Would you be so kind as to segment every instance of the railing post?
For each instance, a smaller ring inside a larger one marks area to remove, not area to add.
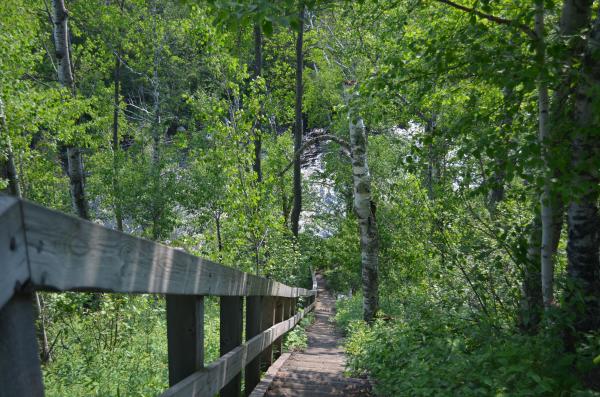
[[[285,298],[283,299],[284,309],[283,307],[284,311],[283,320],[289,319],[292,315],[292,311],[293,311],[292,307],[293,303],[293,298]]]
[[[204,297],[200,296],[176,295],[166,295],[168,354],[169,380],[169,385],[172,386],[179,382],[194,372],[202,368],[204,363]]]
[[[0,394],[4,396],[30,396],[35,397],[44,396],[44,391],[37,342],[35,333],[34,316],[31,294],[23,293],[16,293],[5,305],[0,311]]]
[[[238,346],[242,344],[243,310],[243,298],[238,296],[222,296],[220,299],[220,355],[222,356]],[[221,390],[220,397],[239,397],[241,393],[241,374],[238,374],[226,385]]]
[[[261,323],[261,327],[263,331],[268,329],[275,324],[275,297],[265,296],[263,299],[263,306]],[[273,359],[273,345],[271,344],[264,350],[261,356],[261,366],[264,371],[271,366]]]
[[[297,312],[297,305],[298,299],[296,296],[295,298],[291,298],[291,307],[290,316],[295,316],[295,315]]]
[[[262,332],[262,322],[263,296],[248,296],[246,299],[246,339],[247,341],[251,339]],[[245,395],[248,396],[260,381],[260,354],[246,366],[244,371],[245,377]]]
[[[275,323],[278,323],[284,320],[284,304],[285,298],[276,298],[275,319]],[[280,336],[274,343],[274,354],[276,359],[281,355],[282,351],[282,339]]]

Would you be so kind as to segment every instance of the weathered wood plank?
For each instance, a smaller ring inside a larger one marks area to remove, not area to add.
[[[279,323],[285,319],[285,299],[280,298],[276,298],[275,309],[275,323]],[[278,338],[273,344],[273,355],[276,360],[282,353],[282,338]]]
[[[266,330],[276,324],[275,317],[275,298],[271,297],[263,297],[263,309],[261,323],[261,329]],[[263,370],[265,370],[270,367],[273,361],[273,353],[272,345],[269,345],[263,352],[260,359],[260,365]]]
[[[263,297],[246,297],[246,340],[249,340],[263,331],[262,327],[262,315]],[[260,381],[260,357],[258,356],[246,365],[244,372],[245,387],[244,388],[247,397]]]
[[[11,196],[0,195],[0,307],[1,308],[9,301],[15,292],[20,290],[23,285],[28,281],[29,277],[25,235],[24,233],[19,200]]]
[[[204,364],[204,299],[200,296],[172,295],[166,295],[166,302],[168,351],[169,383],[170,386],[174,385],[199,369],[203,368]]]
[[[294,327],[312,307],[298,313],[293,317],[283,321],[269,328],[242,345],[236,348],[223,356],[203,369],[191,375],[176,385],[164,392],[160,397],[200,397],[211,396],[215,394],[226,384],[238,374],[244,366],[257,356],[276,339],[282,336]]]
[[[220,351],[221,357],[242,344],[243,324],[243,298],[239,297],[220,297]],[[241,394],[241,374],[237,373],[221,390],[220,397],[239,397]]]
[[[32,281],[37,288],[55,290],[100,291],[134,293],[154,293],[196,295],[241,296],[255,296],[260,295],[290,297],[310,295],[310,291],[285,285],[268,279],[248,274],[151,241],[135,237],[77,218],[41,207],[26,201],[22,201],[24,220]]]
[[[14,396],[43,397],[44,393],[38,348],[35,332],[32,294],[16,293],[0,311],[0,396]]]
[[[253,389],[248,397],[263,397],[267,391],[271,383],[272,383],[280,369],[291,355],[291,353],[284,353],[268,368],[260,382],[257,386]]]

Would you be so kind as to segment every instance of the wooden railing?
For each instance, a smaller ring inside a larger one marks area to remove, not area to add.
[[[169,387],[161,396],[214,396],[217,392],[226,397],[241,395],[241,373],[244,368],[246,394],[250,393],[259,381],[261,367],[269,366],[273,358],[273,344],[280,353],[282,336],[294,327],[314,306],[316,291],[293,287],[233,269],[148,240],[142,239],[11,197],[0,195],[0,396],[43,396],[44,392],[35,330],[32,294],[34,290],[130,293],[153,293],[166,295]],[[220,358],[204,366],[204,296],[220,296]],[[242,341],[244,298],[246,302],[246,343]]]

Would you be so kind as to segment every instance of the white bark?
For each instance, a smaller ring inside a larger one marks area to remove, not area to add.
[[[151,168],[152,180],[152,229],[152,237],[155,241],[160,237],[161,231],[162,206],[161,171],[161,118],[160,95],[160,82],[159,71],[161,51],[161,43],[159,38],[157,1],[153,0],[151,11],[153,19],[153,23],[152,27],[154,44],[152,86],[153,110],[152,139],[153,139]]]
[[[53,0],[53,23],[54,25],[53,32],[55,48],[55,54],[57,62],[58,75],[59,83],[73,91],[74,78],[71,66],[69,38],[68,19],[68,12],[65,6],[64,0]]]
[[[360,236],[363,294],[363,312],[364,320],[368,322],[372,321],[379,307],[378,286],[378,271],[379,237],[375,213],[375,205],[372,198],[371,177],[367,161],[367,139],[364,121],[359,117],[355,123],[349,111],[349,123],[353,181],[354,201],[354,209],[358,219]]]
[[[544,171],[545,175],[543,189],[540,200],[542,232],[541,245],[541,279],[543,303],[546,308],[551,307],[553,300],[554,258],[552,247],[553,235],[553,221],[554,217],[551,196],[551,190],[549,173],[548,168],[548,152],[546,148],[550,134],[549,115],[549,96],[545,70],[545,53],[544,16],[545,12],[543,0],[536,0],[535,31],[538,40],[537,49],[538,67],[541,69],[538,77],[538,106],[539,118],[538,122],[539,134],[539,140],[542,151],[542,156],[544,164]]]
[[[53,33],[57,63],[58,79],[62,86],[68,88],[72,95],[75,95],[74,81],[71,61],[70,56],[70,47],[68,23],[68,12],[65,6],[64,0],[53,0]],[[89,219],[89,215],[88,204],[85,195],[85,179],[84,175],[82,154],[80,149],[73,147],[68,147],[67,152],[68,168],[72,201],[74,209],[81,218],[85,219]]]
[[[598,139],[598,130],[600,124],[597,120],[596,105],[598,101],[600,86],[600,10],[599,10],[589,37],[578,87],[575,97],[574,120],[575,128],[571,140],[571,165],[572,173],[570,180],[573,185],[568,211],[568,229],[569,237],[567,249],[568,257],[568,271],[574,290],[569,293],[570,306],[575,310],[575,328],[581,331],[596,330],[600,325],[600,217],[598,213],[599,184],[600,180],[596,164],[600,149]]]
[[[4,152],[5,159],[2,159],[2,177],[6,178],[8,182],[8,190],[9,194],[19,197],[21,197],[21,191],[18,176],[16,169],[10,136],[8,132],[4,107],[4,102],[0,96],[0,134],[4,137],[5,145]]]

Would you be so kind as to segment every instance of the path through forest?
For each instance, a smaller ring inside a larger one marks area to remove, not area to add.
[[[341,346],[343,339],[341,332],[334,327],[333,316],[335,312],[335,299],[326,288],[325,281],[321,274],[317,274],[318,293],[315,310],[315,322],[307,329],[308,339],[308,346],[303,352],[295,352],[282,357],[279,361],[279,369],[275,363],[276,372],[272,376],[272,381],[265,395],[269,397],[310,397],[345,396],[353,397],[358,396],[368,396],[370,387],[365,379],[348,378],[344,376],[345,363],[346,357]]]

